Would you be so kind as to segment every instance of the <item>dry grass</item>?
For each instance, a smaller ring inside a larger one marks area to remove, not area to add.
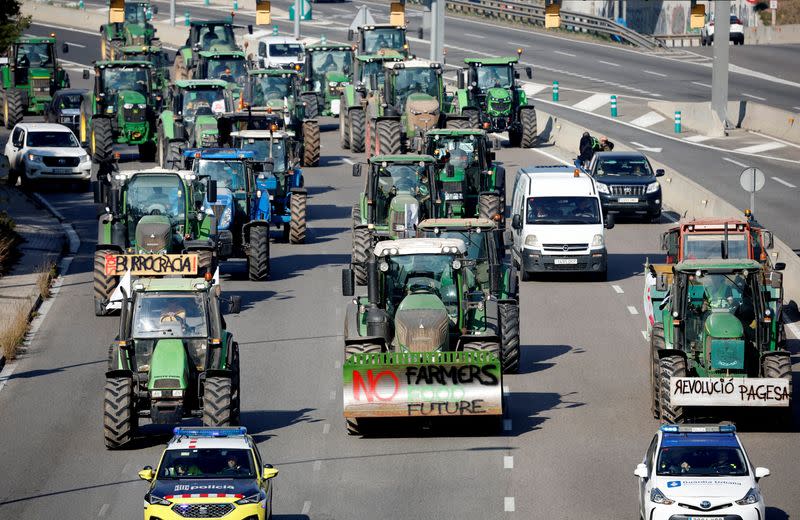
[[[21,345],[24,340],[29,327],[28,315],[26,302],[20,302],[14,307],[12,311],[0,317],[0,349],[7,360],[11,360],[15,359],[17,352],[17,348]]]
[[[52,281],[55,277],[57,273],[56,265],[54,263],[50,263],[39,268],[39,273],[37,277],[37,286],[39,290],[39,293],[42,299],[46,299],[50,296],[51,292],[50,292]]]
[[[780,0],[778,4],[778,8],[776,13],[777,17],[777,25],[800,24],[800,0]],[[769,1],[760,1],[755,8],[760,10],[761,21],[766,25],[771,25],[771,10],[767,9],[769,6]]]
[[[4,274],[16,259],[18,255],[16,247],[20,240],[19,235],[14,231],[15,225],[14,221],[4,212],[0,211],[0,275]]]

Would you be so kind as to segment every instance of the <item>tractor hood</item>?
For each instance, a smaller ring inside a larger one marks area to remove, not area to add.
[[[141,93],[137,91],[131,90],[122,90],[117,93],[117,103],[120,107],[124,107],[125,104],[141,105],[146,104],[146,100],[145,96]]]
[[[436,127],[439,119],[440,106],[438,101],[433,97],[427,94],[421,93],[414,93],[408,96],[406,103],[406,112],[408,116],[408,125],[410,130],[424,132],[432,128]]]
[[[189,362],[186,349],[181,339],[164,339],[156,341],[151,360],[147,390],[172,389],[184,389],[188,387],[189,373]]]
[[[259,493],[259,489],[255,480],[246,478],[232,479],[211,479],[190,478],[186,479],[159,479],[151,490],[151,494],[161,498],[176,497],[171,500],[180,501],[180,495],[215,494],[218,502],[232,502],[241,498],[255,495]]]
[[[234,197],[232,191],[226,187],[218,187],[216,204],[209,204],[206,202],[204,209],[210,209],[213,211],[217,224],[217,230],[226,230],[230,227],[233,215],[233,211]]]
[[[349,82],[349,77],[345,74],[341,72],[337,71],[333,71],[325,73],[325,78],[327,83],[336,82],[338,83]]]
[[[743,326],[740,320],[735,316],[725,310],[714,310],[705,321],[704,326],[705,334],[713,338],[742,338],[744,334]]]
[[[196,146],[205,147],[218,146],[218,137],[219,133],[216,118],[212,115],[200,115],[196,117],[194,124],[194,129],[196,142]]]
[[[38,67],[34,68],[29,68],[29,77],[35,79],[46,78],[50,78],[53,74],[53,70],[48,68],[43,68]]]
[[[217,52],[224,52],[235,51],[240,50],[236,48],[235,44],[227,43],[214,43],[207,48],[202,50],[206,51]]]
[[[503,115],[509,113],[511,108],[511,95],[508,90],[501,88],[490,88],[487,92],[487,107],[489,111],[496,115]]]
[[[419,220],[419,202],[412,193],[406,191],[397,193],[390,203],[388,223],[389,227],[389,234],[394,238],[412,237],[415,233],[415,227]]]
[[[168,215],[145,215],[137,222],[135,235],[137,252],[142,253],[164,253],[168,252],[171,240],[171,224]],[[163,210],[159,209],[162,213],[166,213],[166,206]]]
[[[405,297],[398,307],[395,317],[396,342],[401,349],[413,352],[429,352],[439,350],[447,344],[448,340],[449,318],[446,308],[438,296],[428,293],[412,293]]]

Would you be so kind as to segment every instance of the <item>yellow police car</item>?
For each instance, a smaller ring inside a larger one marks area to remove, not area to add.
[[[196,428],[176,427],[157,468],[148,466],[139,472],[139,478],[150,482],[150,488],[144,498],[144,520],[180,520],[186,518],[224,518],[228,520],[269,520],[272,516],[272,479],[278,474],[278,470],[267,464],[263,464],[255,442],[244,427]]]

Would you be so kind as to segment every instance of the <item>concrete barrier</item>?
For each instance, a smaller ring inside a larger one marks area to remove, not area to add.
[[[649,158],[652,166],[657,169],[662,168],[667,172],[661,181],[663,200],[664,205],[684,218],[742,216],[742,210],[722,199],[707,189],[663,163]],[[583,132],[588,131],[594,134],[600,134],[537,108],[537,119],[540,130],[540,140],[577,154],[578,143]],[[789,246],[776,237],[774,247],[770,252],[772,262],[783,262],[787,265],[784,274],[784,301],[787,305],[792,300],[796,305],[800,304],[800,259]],[[615,150],[622,151],[638,151],[621,143],[616,143]],[[613,136],[609,135],[610,140],[614,141]]]
[[[800,43],[800,24],[794,24],[790,25],[748,27],[745,30],[745,44],[793,44]]]

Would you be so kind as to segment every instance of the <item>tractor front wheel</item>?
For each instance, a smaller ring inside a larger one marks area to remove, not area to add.
[[[11,129],[18,123],[22,122],[24,115],[25,109],[22,91],[14,88],[10,88],[6,90],[5,89],[3,110],[4,120],[4,124],[7,129]]]
[[[94,295],[94,307],[96,316],[104,316],[111,313],[105,308],[117,284],[117,277],[107,275],[105,271],[105,258],[107,254],[113,254],[113,251],[107,250],[99,250],[94,253],[93,279]]]
[[[499,358],[500,360],[501,356],[501,345],[495,342],[483,341],[476,341],[474,342],[468,342],[463,345],[463,351],[468,352],[488,352],[493,354]]]
[[[671,395],[670,380],[674,377],[686,377],[687,373],[686,362],[685,358],[679,355],[664,355],[658,361],[659,393],[659,405],[661,418],[671,423],[680,423],[684,421],[684,412],[682,407],[672,405],[671,400]]]
[[[360,226],[353,229],[353,241],[351,259],[352,268],[354,272],[356,284],[362,286],[367,284],[367,264],[370,247],[372,244],[371,236],[368,228],[364,226]]]
[[[265,280],[269,277],[270,269],[269,230],[268,225],[257,225],[250,228],[249,236],[250,240],[247,259],[249,280],[254,281],[261,281]]]
[[[203,392],[203,414],[202,421],[204,426],[217,427],[226,426],[230,425],[233,418],[233,386],[230,378],[222,377],[211,377],[206,378]]]
[[[301,101],[303,102],[305,109],[305,117],[309,119],[314,119],[319,117],[319,111],[318,102],[316,94],[303,94],[301,97]]]
[[[477,129],[480,128],[480,124],[478,111],[474,109],[462,109],[462,115],[467,117],[469,122],[469,128],[473,128]]]
[[[349,110],[347,117],[348,117],[348,121],[349,141],[352,152],[357,153],[363,153],[365,149],[365,115],[364,110],[360,108]]]
[[[499,312],[501,332],[502,364],[504,373],[518,373],[520,366],[520,328],[519,305],[511,303],[499,304]]]
[[[466,119],[446,119],[446,128],[451,129],[470,129],[471,125],[470,121]]]
[[[503,208],[501,208],[500,199],[499,195],[492,193],[484,193],[479,196],[479,217],[494,220],[497,215],[503,215]]]
[[[306,219],[307,217],[307,195],[304,193],[292,192],[290,199],[290,212],[289,235],[289,243],[296,244],[304,243],[306,239],[307,227]]]
[[[789,353],[785,354],[775,354],[764,357],[762,361],[762,373],[764,378],[788,379],[788,395],[792,396],[792,380],[791,359]],[[777,424],[778,428],[788,428],[792,426],[792,406],[776,409],[777,417],[772,418]]]
[[[402,153],[402,126],[399,120],[390,119],[388,120],[379,120],[376,125],[376,142],[379,147],[375,154],[388,155],[394,155]]]
[[[660,388],[659,369],[658,352],[666,348],[664,336],[663,324],[657,323],[652,326],[650,337],[651,361],[650,379],[651,391],[651,411],[654,418],[658,419],[660,416]]]
[[[110,449],[120,448],[132,441],[138,424],[138,420],[134,408],[134,395],[132,379],[127,377],[112,377],[106,379],[104,394],[104,402],[103,406],[104,416],[104,438],[106,447]]]
[[[340,99],[339,125],[340,145],[343,149],[350,149],[350,133],[348,125],[349,121],[348,111],[346,107],[346,103],[345,96],[341,96]]]
[[[315,167],[319,165],[320,155],[320,130],[318,122],[314,121],[304,121],[302,125],[303,139],[303,166],[310,167]]]
[[[534,146],[537,138],[537,119],[535,109],[531,108],[524,108],[520,110],[520,122],[522,127],[519,146],[523,148],[530,148]]]
[[[106,118],[94,118],[92,122],[91,137],[92,151],[92,155],[95,162],[100,164],[110,162],[113,157],[113,132],[111,120]]]

